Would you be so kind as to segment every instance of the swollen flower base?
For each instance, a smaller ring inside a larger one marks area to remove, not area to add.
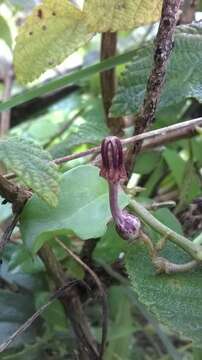
[[[127,211],[119,209],[118,200],[118,193],[120,186],[120,181],[127,178],[126,171],[124,165],[123,152],[122,145],[120,139],[114,136],[109,136],[104,139],[101,146],[102,166],[100,172],[100,176],[104,177],[108,181],[109,189],[109,195],[110,207],[113,218],[115,222],[117,231],[123,239],[130,240],[136,239],[139,235],[141,225],[139,219],[133,215],[129,214]]]

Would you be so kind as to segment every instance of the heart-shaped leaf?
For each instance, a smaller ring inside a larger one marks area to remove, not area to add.
[[[96,238],[101,236],[105,233],[107,224],[111,217],[108,198],[108,189],[106,181],[99,176],[99,169],[89,165],[75,168],[63,174],[60,184],[60,193],[58,206],[55,208],[50,208],[38,198],[35,196],[27,203],[21,217],[21,230],[23,240],[30,250],[36,252],[42,245],[45,241],[59,234],[75,233],[79,238],[83,239]],[[128,203],[128,198],[124,193],[120,193],[120,206],[125,207]]]

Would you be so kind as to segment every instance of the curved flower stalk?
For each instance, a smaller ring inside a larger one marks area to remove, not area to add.
[[[119,138],[114,136],[109,136],[104,139],[101,145],[101,150],[102,164],[100,172],[100,176],[104,177],[108,181],[109,189],[109,199],[112,216],[115,222],[117,231],[123,239],[130,240],[134,240],[139,236],[141,224],[139,219],[135,216],[130,214],[125,210],[120,210],[118,202],[118,194],[121,180],[127,179],[127,176],[124,164],[122,144]]]

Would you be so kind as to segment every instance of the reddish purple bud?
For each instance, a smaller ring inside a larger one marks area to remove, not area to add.
[[[138,218],[124,211],[119,208],[118,199],[118,194],[120,185],[119,183],[121,179],[126,179],[127,177],[126,171],[124,165],[123,153],[122,144],[119,138],[113,136],[109,136],[103,140],[101,146],[102,166],[100,171],[100,175],[105,178],[108,182],[109,188],[109,199],[111,212],[115,223],[117,231],[123,239],[128,240],[134,240],[139,236],[141,224]]]
[[[127,176],[124,164],[123,153],[122,144],[119,138],[114,136],[110,136],[105,138],[102,142],[101,146],[102,166],[101,165],[100,175],[110,182],[112,183],[116,183],[118,182],[122,179],[126,179],[128,177]]]
[[[116,227],[117,231],[122,238],[130,241],[135,239],[138,238],[140,231],[141,224],[139,219],[137,217],[130,214],[124,211],[121,211],[121,214],[117,220],[116,218]]]

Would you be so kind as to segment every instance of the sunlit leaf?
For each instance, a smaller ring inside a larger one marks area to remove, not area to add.
[[[20,30],[17,40],[15,51],[15,70],[19,81],[23,83],[32,81],[47,69],[52,68],[61,63],[64,59],[92,37],[88,30],[86,25],[83,21],[83,13],[80,11],[66,0],[57,1],[55,0],[45,0],[42,4],[34,9],[32,13],[27,19],[25,23]]]
[[[17,38],[15,53],[15,69],[19,82],[26,83],[32,81],[46,70],[55,66],[60,63],[68,56],[85,43],[93,36],[95,32],[101,32],[123,30],[128,30],[138,26],[156,21],[160,15],[162,0],[154,0],[153,2],[146,0],[139,2],[139,0],[115,0],[111,1],[105,0],[87,0],[81,12],[77,7],[83,7],[83,1],[77,0],[72,2],[65,0],[44,0],[42,4],[35,8],[22,27]]]

